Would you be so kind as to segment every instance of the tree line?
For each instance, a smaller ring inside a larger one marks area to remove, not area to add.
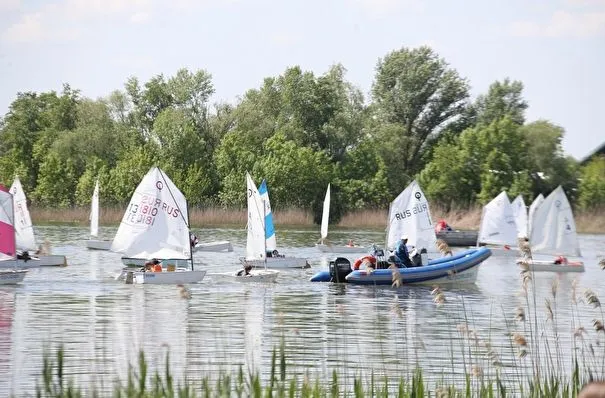
[[[153,164],[163,168],[187,197],[191,206],[243,207],[245,203],[245,171],[249,171],[255,180],[267,179],[274,208],[296,207],[312,210],[318,220],[327,183],[332,183],[332,221],[336,222],[345,212],[366,208],[384,208],[413,179],[417,178],[431,202],[446,208],[484,204],[504,189],[512,196],[523,194],[526,203],[561,184],[574,204],[583,209],[602,207],[605,202],[605,159],[598,157],[582,168],[574,158],[564,156],[561,144],[565,129],[545,120],[526,122],[522,82],[506,79],[494,82],[486,93],[471,101],[468,82],[429,46],[394,50],[378,60],[369,102],[357,87],[345,79],[346,69],[339,63],[320,76],[294,65],[278,76],[265,78],[260,87],[246,91],[236,104],[209,103],[214,91],[211,74],[204,70],[179,69],[173,77],[160,74],[142,84],[136,77],[129,78],[122,89],[96,100],[83,97],[79,91],[64,83],[62,92],[19,92],[0,122],[0,182],[7,185],[18,174],[33,204],[60,208],[90,204],[94,181],[100,179],[102,205],[125,205],[142,177]]]

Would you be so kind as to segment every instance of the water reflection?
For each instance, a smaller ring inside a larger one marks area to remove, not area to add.
[[[118,283],[112,278],[120,267],[119,254],[87,250],[83,244],[89,231],[85,227],[38,227],[35,232],[51,240],[55,252],[68,256],[69,267],[31,270],[22,286],[0,288],[0,396],[33,394],[41,373],[43,352],[63,342],[66,352],[65,373],[76,381],[110,392],[116,376],[125,381],[129,364],[136,364],[140,349],[144,350],[150,368],[163,370],[167,352],[174,377],[198,382],[205,374],[215,378],[221,371],[233,371],[239,368],[260,370],[264,379],[269,377],[272,354],[283,341],[288,361],[287,373],[329,379],[334,368],[338,371],[343,382],[351,385],[354,376],[399,376],[412,373],[417,365],[422,366],[428,379],[462,383],[465,375],[478,366],[486,374],[495,372],[494,362],[501,362],[503,379],[518,378],[519,372],[530,368],[530,357],[518,358],[518,348],[511,341],[511,334],[518,332],[528,336],[529,323],[516,323],[517,307],[528,304],[521,288],[519,269],[512,258],[491,257],[481,267],[476,285],[444,290],[446,300],[441,306],[434,303],[430,287],[404,286],[400,288],[339,285],[307,282],[318,269],[326,268],[330,257],[314,249],[317,231],[289,231],[278,237],[280,247],[292,255],[308,257],[312,269],[283,271],[277,283],[252,285],[208,278],[200,284],[189,287],[191,298],[185,298],[176,286],[135,286]],[[529,287],[536,292],[536,313],[525,313],[528,320],[535,319],[539,329],[545,333],[540,339],[558,339],[565,362],[555,365],[562,371],[568,364],[574,345],[587,352],[589,343],[596,347],[597,337],[591,321],[603,318],[599,310],[579,301],[588,287],[601,297],[605,292],[596,258],[603,255],[605,236],[585,236],[580,237],[587,270],[582,274],[536,273]],[[203,241],[230,239],[234,245],[233,253],[195,253],[195,261],[210,273],[238,269],[245,245],[245,230],[216,230],[201,233]],[[363,245],[384,239],[383,232],[331,232],[332,239],[347,239],[351,236]],[[586,327],[585,344],[573,339],[573,333],[580,326]],[[545,357],[554,354],[530,345],[533,354]],[[550,300],[554,315],[549,319],[545,300]],[[112,229],[103,232],[111,237]]]

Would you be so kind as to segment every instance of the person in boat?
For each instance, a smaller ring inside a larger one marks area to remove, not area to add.
[[[236,275],[239,276],[251,276],[250,272],[252,269],[252,265],[248,264],[246,264],[242,270],[238,271]]]
[[[408,239],[407,235],[402,235],[401,239],[397,243],[394,253],[394,260],[397,265],[401,264],[406,267],[411,267],[413,266],[407,246]]]
[[[438,223],[436,224],[435,228],[435,232],[447,231],[451,231],[453,230],[444,219],[440,219]]]
[[[278,251],[277,250],[269,251],[270,250],[266,251],[266,256],[267,258],[272,257],[285,257],[284,255],[280,255]]]
[[[161,271],[161,265],[160,261],[156,258],[146,262],[144,266],[145,267],[145,271],[150,272],[157,272]],[[159,268],[159,271],[156,270]]]
[[[199,242],[199,240],[197,236],[191,232],[190,233],[190,243],[192,248],[194,248]]]
[[[30,256],[28,251],[24,251],[22,252],[17,254],[17,259],[21,259],[27,262],[29,260],[31,260],[31,256]]]

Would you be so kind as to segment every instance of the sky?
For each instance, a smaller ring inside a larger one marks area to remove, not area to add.
[[[605,142],[605,128],[601,116],[605,109],[605,0],[195,0],[0,0],[0,115],[5,115],[18,92],[61,90],[63,83],[68,83],[87,97],[98,98],[122,88],[129,76],[136,76],[142,83],[157,74],[172,75],[180,68],[204,69],[212,75],[215,91],[212,102],[236,102],[248,89],[260,87],[264,78],[281,74],[288,67],[297,65],[319,75],[325,73],[332,64],[341,63],[347,70],[346,78],[363,91],[368,102],[378,60],[392,51],[405,47],[430,46],[471,85],[471,98],[486,92],[492,82],[506,78],[523,82],[525,98],[529,105],[526,115],[527,121],[546,119],[564,128],[563,150],[580,161]]]

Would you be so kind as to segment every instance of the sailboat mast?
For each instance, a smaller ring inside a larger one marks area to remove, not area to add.
[[[191,265],[192,272],[194,269],[192,251],[191,242],[190,229],[189,218],[188,203],[185,198],[185,204],[187,212],[187,219],[184,219],[182,209],[179,208],[180,212],[179,212],[181,217],[185,223],[187,227],[187,233],[188,231],[187,240],[187,245],[189,249]],[[161,169],[158,168],[160,174],[163,180],[166,187],[167,187],[171,197],[175,205],[178,209],[178,204],[171,190],[169,185],[166,180],[164,174]]]
[[[262,200],[263,212],[262,222],[263,226],[263,235],[266,239],[263,239],[264,245],[264,249],[263,247],[264,253],[264,265],[265,271],[267,268],[267,254],[266,233],[266,208],[265,201],[264,199]]]

